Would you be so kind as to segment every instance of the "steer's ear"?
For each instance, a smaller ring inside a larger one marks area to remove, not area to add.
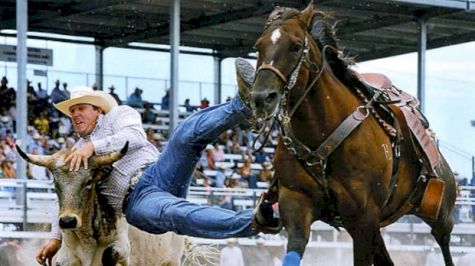
[[[26,161],[36,165],[43,166],[49,168],[52,166],[53,162],[53,156],[38,155],[30,154],[25,153],[20,147],[20,142],[17,141],[16,145],[15,145],[17,153]]]
[[[118,152],[113,152],[108,154],[97,156],[92,156],[91,159],[92,167],[97,168],[104,166],[111,165],[115,162],[121,159],[126,153],[128,149],[129,142],[127,141],[122,149]]]

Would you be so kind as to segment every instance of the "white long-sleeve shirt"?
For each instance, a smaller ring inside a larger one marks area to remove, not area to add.
[[[243,254],[240,248],[236,246],[232,247],[226,246],[221,250],[220,257],[220,266],[244,266]]]
[[[125,145],[127,140],[129,143],[128,150],[124,157],[113,164],[113,170],[108,178],[102,182],[99,188],[101,194],[105,196],[108,202],[115,210],[118,214],[122,214],[122,205],[129,186],[129,180],[134,173],[157,160],[159,153],[155,146],[147,140],[146,135],[143,128],[140,114],[134,109],[126,105],[122,105],[114,108],[106,114],[99,116],[95,127],[89,136],[80,138],[74,147],[81,147],[92,141],[95,151],[95,155],[100,155],[118,151]],[[53,238],[61,239],[58,223],[58,218],[56,214],[55,221],[52,225]]]

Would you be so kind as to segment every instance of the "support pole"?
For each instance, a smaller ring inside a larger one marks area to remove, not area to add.
[[[98,90],[102,90],[104,89],[103,84],[103,56],[104,46],[96,45],[95,48],[95,85],[97,86]]]
[[[425,89],[426,59],[427,37],[427,19],[422,15],[418,17],[419,38],[418,39],[418,55],[417,60],[418,64],[417,83],[417,95],[420,102],[420,110],[425,114]]]
[[[220,103],[221,103],[222,93],[221,83],[222,78],[221,73],[221,66],[222,58],[218,56],[214,56],[214,104],[216,105]]]
[[[170,80],[171,84],[170,89],[170,107],[169,105],[170,114],[169,135],[178,124],[178,86],[179,88],[178,79],[179,81],[178,74],[179,53],[180,35],[180,0],[170,0],[171,15],[170,20],[170,48],[171,46],[170,55]]]
[[[475,156],[472,156],[472,178],[475,178]]]
[[[27,48],[26,44],[27,40],[28,22],[28,17],[27,12],[28,4],[28,0],[16,0],[16,7],[17,39],[17,48],[16,52],[17,60],[17,84],[16,107],[16,129],[17,139],[24,143],[26,142],[27,112],[27,82],[26,75],[27,53]],[[27,217],[26,208],[26,203],[24,200],[26,193],[25,185],[23,189],[19,189],[16,194],[17,204],[20,204],[24,206],[23,211],[23,230],[26,230]],[[17,178],[22,179],[26,179],[26,162],[19,156],[16,157],[17,169]],[[24,149],[26,147],[22,145]]]

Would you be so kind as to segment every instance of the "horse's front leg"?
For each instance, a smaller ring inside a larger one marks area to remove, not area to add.
[[[313,220],[312,200],[305,194],[291,190],[281,186],[279,196],[280,212],[282,221],[288,233],[287,253],[283,260],[283,266],[299,266],[310,234],[310,227]]]

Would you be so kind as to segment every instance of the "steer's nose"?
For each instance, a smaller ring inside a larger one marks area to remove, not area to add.
[[[255,104],[256,108],[262,108],[266,109],[272,107],[274,104],[278,96],[277,92],[267,89],[265,90],[259,91],[255,91],[251,92],[251,98]]]
[[[64,216],[59,219],[59,226],[64,229],[71,229],[76,228],[77,224],[77,220],[76,217],[72,216]]]

